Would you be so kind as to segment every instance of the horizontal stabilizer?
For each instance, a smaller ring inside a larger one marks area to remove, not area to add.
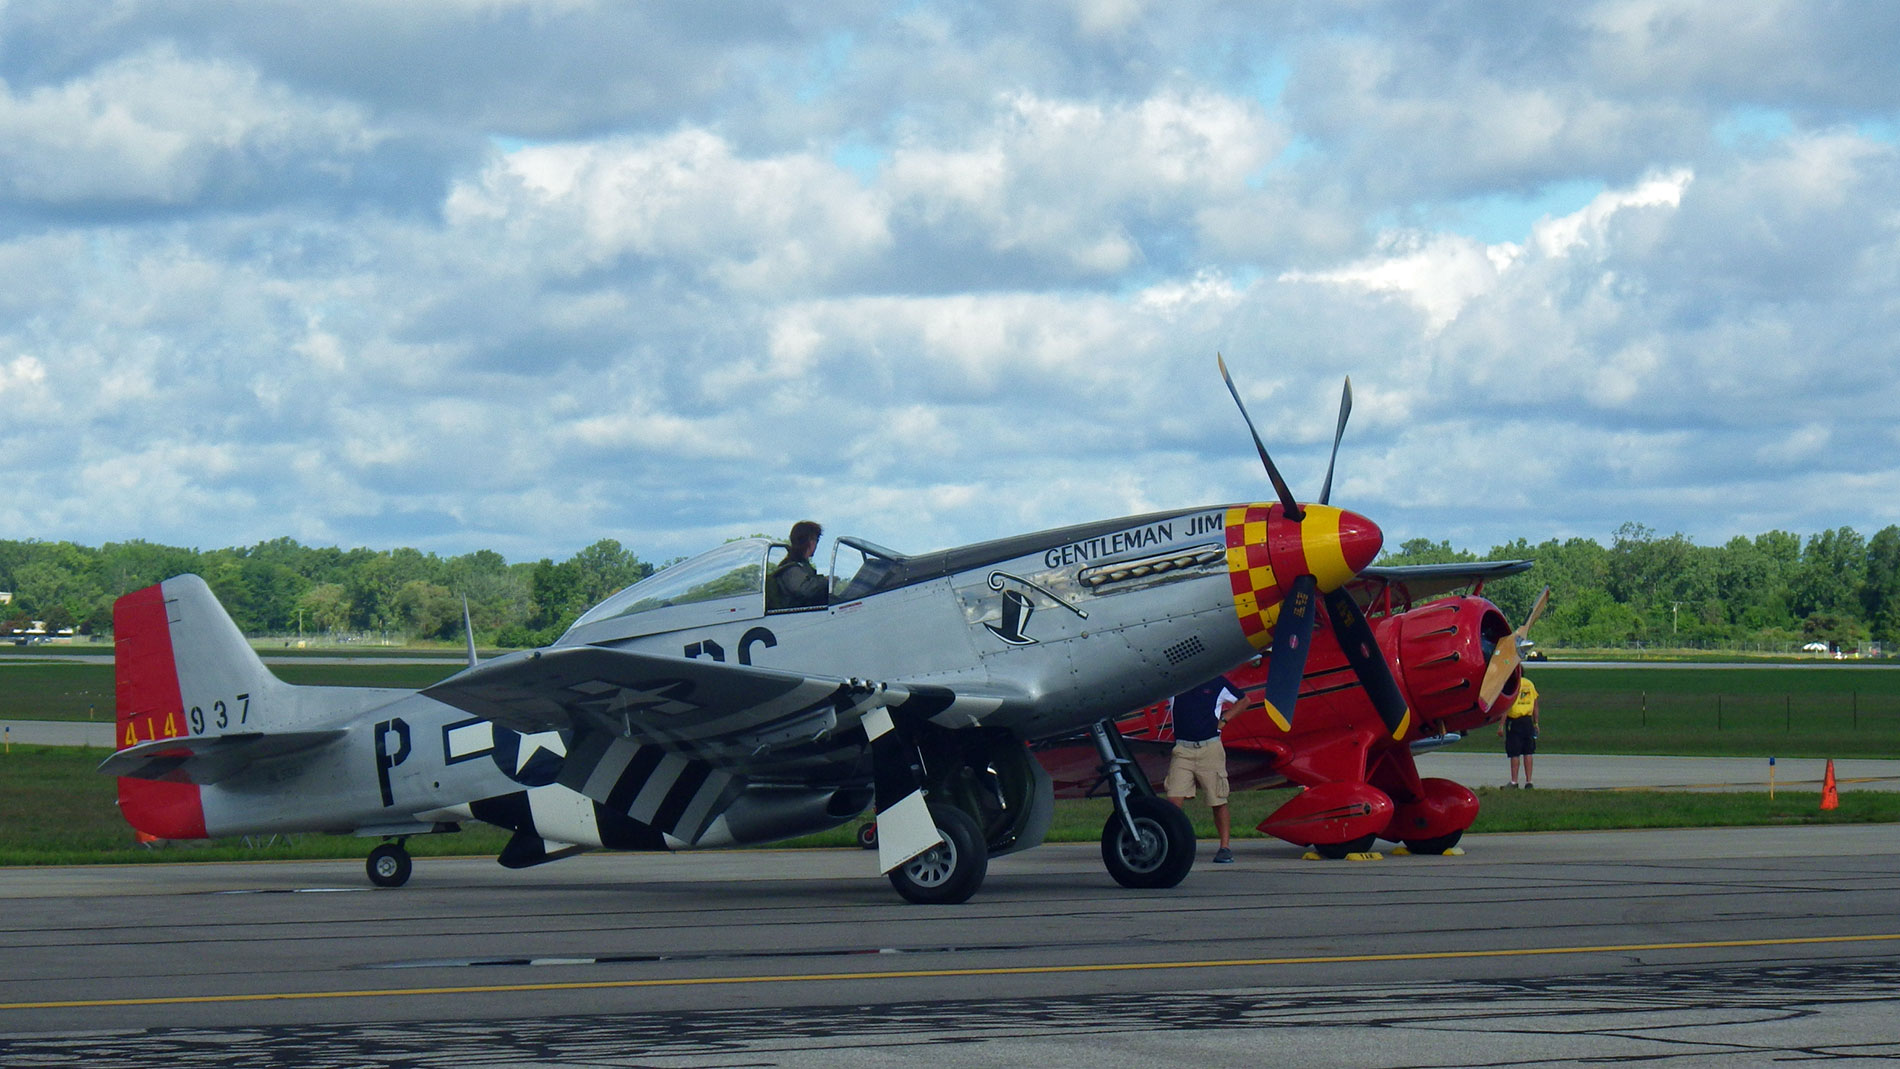
[[[346,734],[343,729],[267,733],[255,732],[163,739],[142,743],[117,751],[98,767],[99,773],[136,779],[183,781],[203,785],[216,783],[260,760],[298,753],[332,742]]]

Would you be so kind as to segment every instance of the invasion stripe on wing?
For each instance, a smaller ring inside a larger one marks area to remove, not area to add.
[[[694,842],[744,789],[743,781],[708,764],[654,745],[598,733],[585,733],[578,741],[557,782],[589,797],[611,811],[687,842]]]

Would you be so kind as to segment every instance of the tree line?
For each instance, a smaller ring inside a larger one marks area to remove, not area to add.
[[[1541,645],[1560,648],[1653,646],[1790,652],[1815,641],[1850,652],[1876,644],[1888,652],[1900,649],[1900,526],[1887,526],[1868,539],[1848,526],[1803,537],[1783,530],[1733,538],[1721,546],[1700,546],[1680,533],[1661,538],[1649,527],[1630,522],[1617,529],[1609,546],[1581,537],[1532,544],[1522,539],[1492,548],[1482,559],[1529,559],[1536,563],[1530,571],[1486,584],[1484,592],[1517,625],[1546,584],[1551,588],[1551,603],[1530,637]],[[1473,561],[1480,556],[1419,538],[1405,543],[1379,563],[1413,564]]]
[[[39,619],[51,630],[108,633],[115,598],[184,571],[202,575],[242,629],[253,634],[383,632],[424,639],[460,637],[464,596],[479,642],[509,648],[552,642],[587,607],[656,570],[614,539],[601,539],[565,560],[510,564],[492,550],[447,557],[411,549],[310,547],[284,537],[248,547],[199,551],[135,541],[90,548],[68,542],[0,541],[0,588],[15,595],[0,611],[0,633]],[[1546,584],[1553,590],[1550,607],[1531,637],[1547,647],[1673,646],[1791,651],[1816,640],[1850,651],[1874,643],[1900,650],[1900,527],[1890,526],[1867,538],[1847,526],[1806,537],[1779,530],[1708,547],[1631,522],[1618,529],[1608,547],[1586,538],[1495,545],[1483,555],[1423,539],[1409,540],[1380,559],[1383,565],[1464,562],[1486,559],[1530,559],[1533,570],[1489,583],[1483,591],[1517,624]]]
[[[43,621],[49,633],[65,628],[95,634],[110,632],[112,603],[119,596],[185,572],[200,574],[246,634],[389,633],[421,639],[454,639],[463,633],[463,597],[479,642],[506,647],[529,647],[549,643],[591,605],[656,570],[614,539],[601,539],[566,560],[510,564],[488,549],[448,558],[409,548],[382,550],[306,546],[284,537],[247,547],[199,551],[136,541],[89,548],[68,542],[0,541],[0,589],[13,592],[13,602],[0,608],[0,633],[24,628],[29,620]]]

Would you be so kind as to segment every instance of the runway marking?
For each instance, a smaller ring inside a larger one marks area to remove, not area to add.
[[[401,996],[485,994],[798,982],[1065,974],[1296,965],[1395,962],[1709,949],[1723,949],[1900,941],[1900,933],[1557,947],[1159,962],[851,972],[659,979],[554,982],[522,984],[235,994],[222,994],[0,1003],[0,1010],[100,1008],[246,1002],[370,998]]]

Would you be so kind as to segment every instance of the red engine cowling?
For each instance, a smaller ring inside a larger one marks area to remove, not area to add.
[[[1395,805],[1387,794],[1363,782],[1337,781],[1318,784],[1307,788],[1283,804],[1257,826],[1259,830],[1296,845],[1337,844],[1376,834],[1391,823]]]
[[[1508,641],[1512,631],[1500,610],[1488,600],[1474,596],[1458,596],[1438,600],[1378,622],[1380,644],[1398,673],[1398,682],[1409,700],[1415,721],[1423,734],[1469,730],[1490,720],[1515,698],[1519,674],[1515,672],[1498,700],[1489,709],[1479,706],[1478,694],[1491,653],[1499,641]]]

